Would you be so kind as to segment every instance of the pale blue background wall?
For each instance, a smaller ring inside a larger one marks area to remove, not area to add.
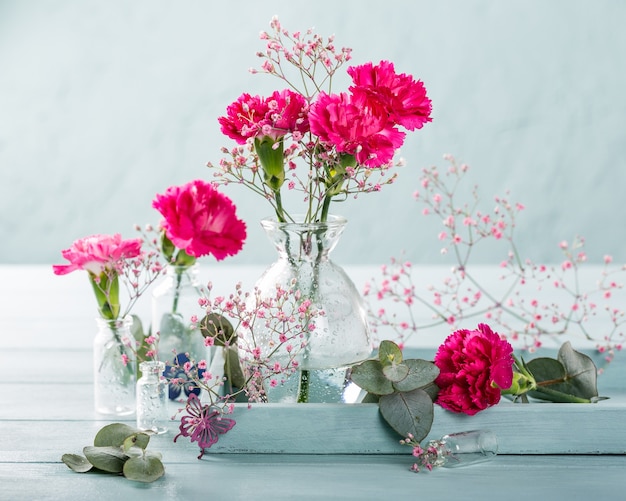
[[[264,47],[257,37],[275,13],[291,31],[314,26],[320,35],[337,34],[337,45],[352,46],[355,63],[391,59],[398,69],[423,79],[434,104],[434,123],[409,136],[402,153],[408,162],[397,185],[335,209],[350,218],[350,226],[335,255],[343,263],[381,263],[404,248],[415,262],[439,262],[438,226],[420,216],[411,196],[422,167],[444,165],[442,154],[451,153],[472,167],[471,183],[478,183],[489,207],[491,196],[512,189],[512,198],[527,205],[517,225],[523,255],[539,260],[560,261],[557,242],[582,233],[587,239],[590,260],[599,261],[606,252],[626,262],[626,228],[623,205],[626,182],[626,2],[611,0],[580,1],[411,0],[221,1],[180,0],[0,1],[0,263],[49,263],[61,261],[59,252],[77,238],[98,232],[119,232],[134,237],[133,224],[159,221],[150,204],[154,194],[173,184],[210,176],[205,162],[218,160],[220,146],[233,144],[220,134],[216,119],[241,92],[268,93],[279,84],[266,76],[249,74],[246,69],[259,63],[254,53]],[[258,218],[270,208],[246,191],[229,190],[251,230],[245,250],[231,262],[264,263],[272,259],[273,251],[258,227]],[[500,261],[495,252],[481,259]]]

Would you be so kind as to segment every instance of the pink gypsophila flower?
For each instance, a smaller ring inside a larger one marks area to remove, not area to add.
[[[503,389],[507,389],[512,385],[513,369],[513,347],[485,324],[479,324],[477,330],[459,330],[450,335],[439,348],[435,358],[435,364],[441,371],[435,382],[440,389],[436,403],[451,411],[471,415],[498,403]]]
[[[385,115],[377,113],[376,106],[372,106],[365,95],[356,96],[345,93],[335,94],[328,94],[321,92],[316,101],[311,107],[309,114],[309,120],[311,131],[319,137],[322,142],[332,144],[339,153],[346,153],[354,155],[360,164],[370,167],[378,167],[391,161],[395,152],[404,142],[405,134],[394,127]]]
[[[355,85],[350,87],[350,91],[355,94],[364,93],[379,104],[389,115],[392,121],[411,131],[422,128],[424,124],[431,121],[432,101],[427,97],[425,87],[421,81],[416,81],[411,75],[403,74],[396,74],[393,63],[386,61],[382,61],[375,67],[371,62],[363,65],[351,67],[347,70]]]
[[[236,208],[232,201],[225,195],[219,192],[213,185],[200,180],[196,180],[182,186],[169,187],[163,195],[157,195],[153,202],[153,207],[159,211],[164,217],[162,224],[167,236],[177,248],[183,249],[190,255],[196,257],[212,254],[217,260],[221,260],[240,251],[246,238],[246,224],[236,216]]]
[[[298,132],[304,135],[309,129],[307,114],[308,105],[305,98],[300,94],[286,89],[282,91],[276,91],[269,97],[252,96],[246,93],[242,94],[238,99],[227,108],[227,115],[218,118],[223,133],[240,144],[245,144],[250,137],[269,136],[275,141],[289,133]]]
[[[105,270],[117,269],[123,260],[136,257],[141,253],[142,239],[122,240],[121,234],[107,235],[97,234],[74,241],[70,248],[62,251],[62,256],[71,263],[67,265],[54,265],[53,270],[56,275],[64,275],[76,270],[85,270],[95,275],[99,275]]]

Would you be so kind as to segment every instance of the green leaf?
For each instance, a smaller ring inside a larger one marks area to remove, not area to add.
[[[62,455],[62,461],[71,469],[75,472],[82,473],[86,472],[92,469],[93,465],[83,456],[75,454],[68,454],[70,453]]]
[[[561,347],[558,354],[558,358],[565,368],[568,375],[568,380],[571,389],[576,396],[583,398],[591,399],[598,396],[597,385],[597,368],[591,358],[573,349],[570,342],[566,342]]]
[[[145,433],[141,432],[132,435],[126,438],[123,443],[123,449],[126,453],[131,447],[137,447],[143,450],[145,450],[150,440],[150,436]]]
[[[416,389],[409,392],[397,392],[387,395],[381,396],[379,402],[379,409],[383,417],[392,428],[404,438],[410,433],[414,436],[416,441],[421,441],[427,436],[431,429],[434,417],[434,408],[433,403],[429,395],[424,390]]]
[[[357,365],[353,366],[351,372],[351,377],[353,382],[366,391],[379,395],[384,395],[393,393],[393,389],[391,381],[386,378],[383,372],[383,368],[381,362],[377,360],[367,360]]]
[[[217,313],[209,313],[200,321],[200,331],[203,337],[212,337],[215,341],[215,345],[224,347],[227,342],[230,346],[236,344],[237,338],[233,326],[227,318]]]
[[[103,428],[99,430],[94,439],[94,446],[99,447],[109,446],[114,447],[121,447],[126,439],[131,436],[142,432],[141,431],[126,424],[122,423],[113,423],[103,427]]]
[[[392,363],[391,365],[383,365],[382,369],[384,376],[388,379],[393,382],[397,382],[402,380],[406,378],[409,373],[409,367],[403,364]]]
[[[396,390],[404,392],[430,385],[439,375],[439,368],[433,363],[425,360],[417,359],[408,359],[404,361],[404,365],[408,367],[408,372],[405,378],[394,383],[393,385]]]
[[[120,473],[123,471],[123,467],[128,457],[120,447],[104,446],[106,447],[85,446],[83,451],[88,461],[95,467],[103,471],[114,473]]]
[[[165,474],[165,470],[160,458],[156,455],[150,454],[145,454],[144,456],[131,458],[123,465],[123,475],[130,480],[148,483],[156,480]]]
[[[379,360],[383,366],[394,364],[398,364],[402,363],[403,359],[402,353],[398,345],[391,341],[387,340],[383,340],[380,344],[379,349]]]
[[[591,359],[587,356],[574,350],[569,342],[565,342],[558,353],[558,360],[542,357],[531,360],[525,365],[537,382],[537,388],[529,394],[534,397],[554,402],[586,403],[598,401],[597,384],[597,368]]]
[[[228,388],[231,393],[236,389],[244,388],[246,384],[246,379],[243,372],[240,359],[238,353],[238,349],[236,345],[224,348],[224,374],[227,379]]]
[[[373,394],[368,392],[362,400],[361,403],[378,403],[380,398],[379,395]]]
[[[537,383],[549,381],[559,381],[564,380],[566,372],[564,367],[558,360],[546,357],[538,357],[526,363],[526,368],[534,377]]]

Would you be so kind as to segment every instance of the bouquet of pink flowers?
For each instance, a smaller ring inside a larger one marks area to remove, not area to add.
[[[394,155],[404,142],[406,134],[401,128],[413,131],[431,120],[431,103],[422,82],[405,73],[397,73],[392,62],[369,63],[348,68],[352,83],[347,92],[331,93],[333,77],[339,68],[351,58],[351,48],[336,50],[332,36],[325,41],[310,30],[305,34],[290,32],[282,28],[277,18],[272,19],[273,34],[262,33],[260,38],[266,41],[266,51],[256,54],[264,60],[260,71],[277,77],[289,87],[265,97],[244,93],[227,108],[227,114],[219,119],[222,132],[239,144],[234,148],[221,150],[229,156],[221,160],[218,166],[208,163],[221,183],[233,182],[244,185],[270,202],[280,222],[294,221],[296,216],[288,212],[283,203],[283,190],[302,192],[305,206],[303,222],[326,221],[331,201],[335,199],[345,200],[349,195],[380,190],[382,185],[394,182],[395,176],[384,176],[394,165]],[[296,79],[288,74],[290,69],[296,69]],[[306,169],[296,166],[299,160],[306,164]]]

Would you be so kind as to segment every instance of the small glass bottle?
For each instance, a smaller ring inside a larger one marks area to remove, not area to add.
[[[135,410],[136,370],[136,361],[135,354],[132,348],[134,341],[130,331],[132,323],[132,317],[127,317],[121,320],[107,320],[99,317],[96,319],[98,326],[98,331],[93,342],[94,399],[95,403],[95,410],[99,413],[107,415],[124,416],[133,414]]]
[[[188,354],[190,359],[196,363],[203,359],[210,363],[208,351],[204,344],[204,339],[199,330],[194,328],[191,324],[192,315],[202,316],[203,311],[198,302],[203,293],[198,278],[199,266],[195,264],[189,267],[169,265],[166,270],[166,277],[154,290],[152,298],[152,333],[159,336],[159,359],[171,366],[176,354]]]
[[[473,430],[446,435],[440,439],[430,441],[426,447],[426,451],[436,451],[436,458],[431,462],[432,466],[457,467],[480,463],[492,459],[498,453],[498,446],[497,437],[494,432],[483,430]]]
[[[140,363],[140,368],[142,375],[137,382],[137,412],[136,416],[137,428],[143,431],[148,431],[157,434],[161,434],[167,432],[167,382],[163,376],[163,372],[165,369],[165,363],[158,361],[145,361]]]

